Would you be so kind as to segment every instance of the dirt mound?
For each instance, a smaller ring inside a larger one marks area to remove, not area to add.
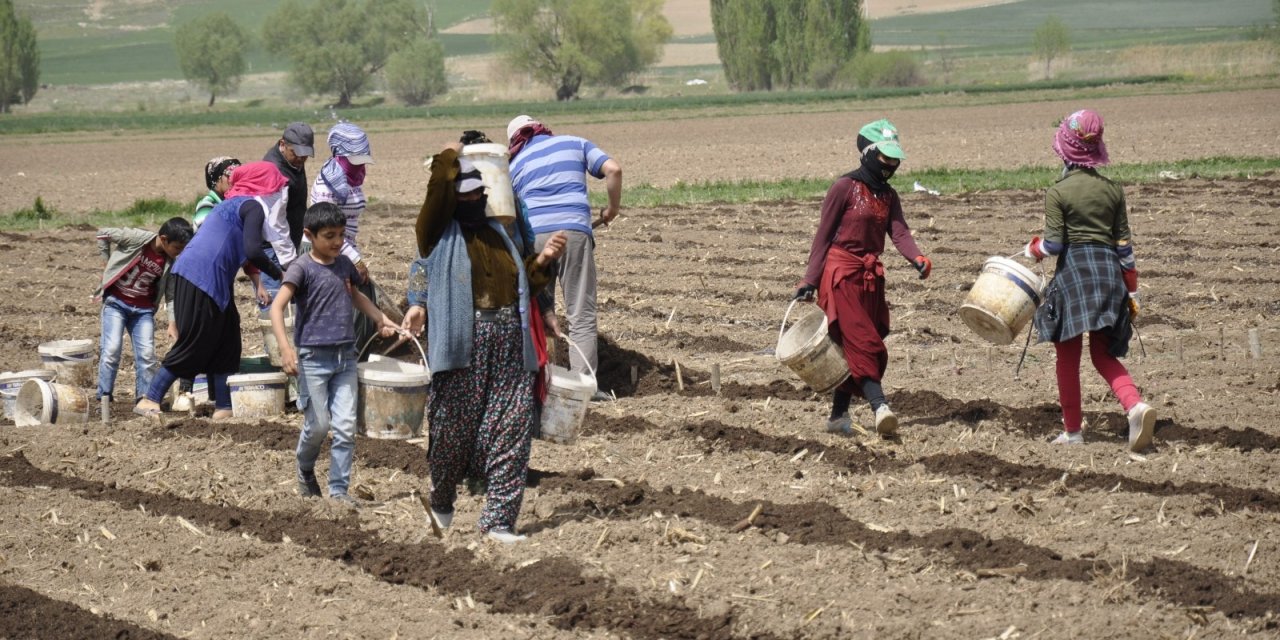
[[[112,638],[118,640],[175,640],[176,636],[156,632],[105,616],[92,613],[69,603],[56,600],[20,586],[0,585],[0,625],[6,638]]]

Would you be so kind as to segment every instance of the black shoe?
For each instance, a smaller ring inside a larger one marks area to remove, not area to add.
[[[314,472],[308,472],[298,471],[298,484],[297,486],[299,495],[305,498],[316,497],[320,497],[322,494]]]

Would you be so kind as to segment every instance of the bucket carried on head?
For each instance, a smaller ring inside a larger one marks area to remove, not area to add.
[[[357,430],[370,438],[387,439],[407,439],[421,436],[422,426],[431,378],[425,354],[416,337],[413,341],[422,356],[422,364],[408,363],[389,358],[370,357],[369,361],[357,364],[358,391]],[[357,357],[357,361],[377,337],[377,333],[367,341]]]
[[[97,351],[94,340],[58,340],[39,344],[38,351],[43,368],[54,371],[56,375],[56,380],[61,384],[87,388],[95,386],[95,369],[94,362]]]
[[[598,383],[594,372],[580,348],[566,337],[566,342],[578,352],[591,375],[586,375],[549,363],[547,367],[548,382],[546,399],[542,407],[539,437],[560,444],[570,444],[575,441],[584,421],[589,402],[598,389]]]
[[[232,404],[232,415],[236,418],[259,418],[279,415],[284,413],[288,376],[282,372],[231,375],[227,378]]]
[[[27,380],[38,379],[48,382],[54,378],[54,372],[46,369],[36,369],[17,372],[7,372],[0,375],[0,395],[3,399],[3,416],[11,420],[15,420],[16,402],[21,388]]]
[[[509,155],[507,146],[491,143],[465,145],[459,154],[460,158],[464,157],[471,161],[481,173],[481,180],[486,190],[487,201],[486,212],[487,217],[496,219],[504,225],[514,221],[517,212],[509,167]],[[430,169],[434,155],[424,162],[424,167]]]
[[[959,311],[960,317],[968,327],[985,340],[997,345],[1009,345],[1032,318],[1041,300],[1041,292],[1044,286],[1043,279],[1027,268],[1008,258],[995,256],[986,260],[979,275]]]
[[[791,302],[783,319],[775,352],[776,357],[799,376],[808,386],[818,393],[825,393],[832,390],[851,376],[841,347],[828,335],[828,321],[824,311],[815,305],[812,311],[787,329],[786,322],[798,299]]]
[[[33,378],[27,380],[22,386],[16,399],[14,413],[14,421],[17,426],[33,426],[43,424],[87,423],[91,392],[87,389]]]

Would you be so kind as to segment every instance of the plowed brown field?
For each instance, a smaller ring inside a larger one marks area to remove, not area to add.
[[[1058,427],[1052,348],[1033,344],[1016,380],[1021,344],[991,348],[966,329],[955,313],[986,257],[1013,254],[1038,227],[1042,193],[903,194],[907,218],[936,268],[924,282],[891,250],[884,256],[894,328],[886,387],[903,424],[900,440],[826,435],[826,400],[812,394],[768,352],[805,259],[817,214],[817,200],[633,210],[598,236],[603,384],[619,398],[592,406],[583,437],[572,446],[536,442],[521,526],[530,541],[506,548],[484,540],[473,530],[481,502],[463,492],[454,528],[443,542],[427,535],[418,498],[429,478],[422,442],[358,441],[355,477],[378,501],[357,511],[294,495],[292,478],[298,414],[244,425],[175,418],[167,427],[130,419],[33,428],[0,427],[0,637],[131,637],[260,638],[699,637],[712,638],[873,637],[1275,637],[1280,623],[1280,359],[1279,178],[1275,173],[1248,180],[1183,180],[1127,188],[1146,305],[1127,364],[1148,401],[1161,411],[1154,448],[1136,456],[1125,451],[1120,410],[1101,380],[1084,365],[1087,445],[1064,449],[1047,443]],[[582,125],[581,129],[622,160],[630,181],[835,174],[846,169],[849,125],[872,114],[861,112]],[[0,301],[0,371],[31,368],[41,341],[98,337],[98,309],[88,299],[100,269],[89,225],[55,231],[0,234],[0,270],[11,292]],[[1244,152],[1279,156],[1273,91],[1100,101],[1116,161],[1156,160]],[[213,153],[213,133],[189,139],[173,135],[5,140],[27,150],[2,159],[6,185],[20,165],[31,179],[62,170],[67,201],[190,191],[198,160]],[[1076,105],[1043,104],[900,111],[913,163],[939,165],[1047,163],[1052,120]],[[375,136],[375,196],[403,188],[374,206],[360,230],[376,276],[389,291],[401,291],[413,249],[408,225],[422,177],[411,156],[442,143],[446,132],[412,130]],[[1264,357],[1250,358],[1248,330],[1257,329]],[[261,349],[256,328],[246,327],[245,348]],[[246,135],[231,140],[250,151],[264,145]],[[132,389],[131,367],[123,367],[117,389]],[[725,380],[718,394],[709,385],[713,364]],[[870,411],[858,406],[853,419],[869,427]],[[117,174],[103,183],[87,182],[94,172]]]

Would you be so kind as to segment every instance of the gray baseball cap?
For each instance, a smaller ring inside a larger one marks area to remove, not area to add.
[[[306,157],[314,156],[314,133],[312,127],[305,123],[301,122],[295,122],[288,125],[285,129],[282,137],[286,143],[288,143],[295,154],[299,156]]]

